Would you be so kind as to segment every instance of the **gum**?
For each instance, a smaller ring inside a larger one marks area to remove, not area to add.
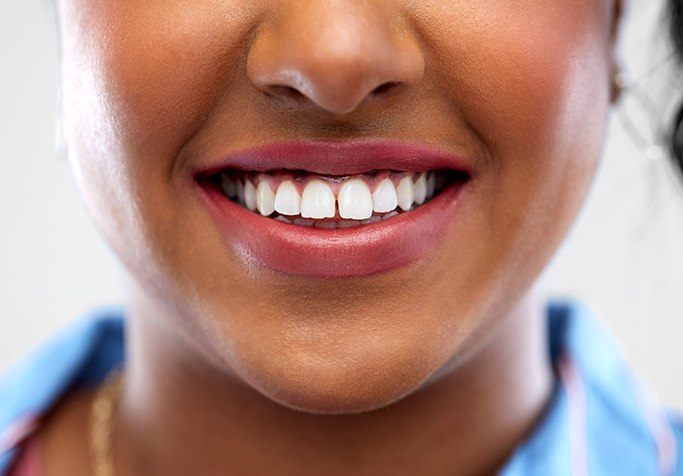
[[[289,180],[295,184],[299,195],[303,194],[304,189],[309,182],[313,180],[320,180],[325,182],[332,190],[337,197],[344,182],[353,179],[360,179],[364,181],[369,188],[373,193],[376,188],[383,180],[389,179],[396,188],[400,182],[405,176],[410,176],[414,183],[419,177],[421,173],[395,172],[384,171],[371,174],[363,174],[344,176],[329,176],[310,174],[294,174],[290,172],[259,173],[247,172],[234,172],[227,174],[230,178],[244,181],[247,180],[251,181],[254,186],[258,186],[259,182],[266,181],[275,193],[282,182]],[[432,171],[426,171],[427,179]]]
[[[386,220],[405,212],[405,211],[398,212],[377,213],[375,212],[371,217],[365,220],[354,220],[341,218],[337,212],[334,218],[318,219],[309,219],[298,217],[287,217],[279,214],[273,217],[273,219],[298,226],[305,226],[319,228],[327,228],[329,229],[354,227]]]

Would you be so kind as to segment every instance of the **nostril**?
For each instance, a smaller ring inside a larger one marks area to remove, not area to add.
[[[376,96],[381,94],[385,94],[399,86],[400,83],[395,81],[390,81],[382,84],[373,89],[370,94],[373,96]]]
[[[305,98],[305,97],[300,91],[293,87],[285,85],[273,85],[268,87],[267,94],[272,97],[283,97],[288,98],[299,101]]]
[[[270,85],[265,93],[272,97],[282,97],[298,101],[306,99],[306,96],[296,88],[286,85]],[[382,84],[373,89],[370,93],[371,96],[377,96],[389,93],[395,89],[400,85],[400,82],[394,81],[390,81]]]

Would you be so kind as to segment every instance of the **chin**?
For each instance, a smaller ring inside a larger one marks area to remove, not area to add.
[[[299,411],[316,414],[348,414],[368,412],[388,406],[412,393],[428,378],[431,371],[418,363],[426,360],[415,358],[414,353],[407,350],[403,355],[391,355],[375,352],[375,356],[355,359],[343,354],[333,358],[299,352],[281,355],[281,358],[255,362],[246,365],[247,374],[242,376],[251,387],[271,400],[285,407]]]

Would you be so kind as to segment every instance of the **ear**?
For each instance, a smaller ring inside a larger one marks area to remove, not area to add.
[[[623,25],[626,10],[630,0],[612,0],[610,20],[610,51],[609,55],[610,67],[609,75],[610,87],[610,100],[611,104],[616,104],[619,100],[624,89],[623,74],[624,70],[623,63],[620,57],[619,48],[619,41],[622,35]]]

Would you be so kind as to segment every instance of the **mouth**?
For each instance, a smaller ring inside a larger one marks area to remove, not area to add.
[[[360,140],[356,141],[317,141],[271,144],[238,152],[194,172],[194,183],[228,244],[245,263],[288,274],[329,278],[371,275],[404,266],[425,256],[440,242],[453,219],[462,191],[472,178],[471,168],[461,159],[443,151],[419,144],[394,141]]]

